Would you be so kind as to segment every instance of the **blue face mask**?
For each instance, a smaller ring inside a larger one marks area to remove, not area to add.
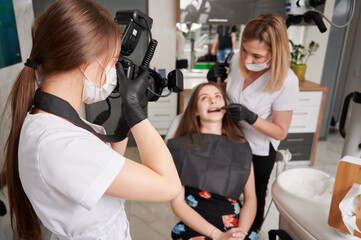
[[[246,68],[250,71],[257,72],[261,71],[270,67],[270,64],[269,63],[271,59],[271,56],[266,62],[259,64],[245,64]]]

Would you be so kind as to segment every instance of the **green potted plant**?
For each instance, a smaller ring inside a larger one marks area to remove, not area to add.
[[[292,48],[291,51],[291,68],[298,77],[300,81],[304,80],[305,78],[305,74],[307,66],[306,64],[310,56],[314,54],[317,50],[319,48],[319,44],[313,41],[310,42],[307,49],[301,44],[294,44],[292,40],[289,40],[290,43]]]

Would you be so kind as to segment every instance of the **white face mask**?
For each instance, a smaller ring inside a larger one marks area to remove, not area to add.
[[[115,88],[117,84],[117,78],[116,69],[109,66],[105,69],[106,81],[106,83],[102,86],[99,85],[89,80],[88,76],[85,73],[83,69],[81,69],[85,76],[83,92],[82,97],[82,102],[87,103],[85,104],[90,104],[104,100],[110,95]],[[103,65],[97,60],[101,66]]]
[[[270,64],[269,63],[271,59],[270,57],[266,62],[259,64],[245,64],[246,67],[249,71],[258,72],[263,70],[269,68]]]

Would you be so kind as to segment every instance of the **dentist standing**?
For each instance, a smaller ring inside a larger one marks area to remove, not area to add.
[[[209,71],[207,77],[209,81],[217,81],[217,77],[227,82],[226,89],[227,94],[232,104],[223,107],[229,110],[232,116],[238,123],[252,149],[257,201],[257,215],[251,228],[252,234],[256,236],[262,225],[264,212],[265,198],[269,179],[275,160],[277,149],[281,140],[287,136],[293,113],[297,107],[299,90],[297,77],[290,68],[290,55],[286,24],[283,18],[276,14],[263,14],[247,23],[243,32],[241,41],[240,52],[234,55],[229,66],[229,73],[227,73],[226,64],[216,63]]]

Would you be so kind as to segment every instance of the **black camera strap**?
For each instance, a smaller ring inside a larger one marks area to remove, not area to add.
[[[110,101],[108,96],[105,100],[108,106],[108,109],[100,113],[99,114],[92,123],[95,124],[99,125],[103,125],[109,118],[111,114],[111,106]]]
[[[77,126],[82,128],[92,133],[97,137],[104,142],[110,142],[108,143],[118,142],[124,139],[120,137],[115,135],[106,135],[97,133],[94,129],[83,121],[79,116],[75,109],[66,101],[58,97],[48,93],[41,91],[39,88],[35,93],[34,102],[34,106],[48,113],[55,115],[64,119],[72,123]]]

